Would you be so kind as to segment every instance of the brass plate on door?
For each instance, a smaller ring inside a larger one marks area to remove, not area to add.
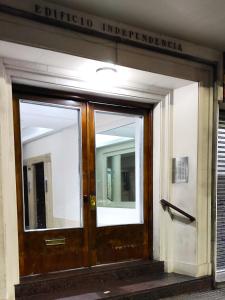
[[[94,195],[90,195],[90,206],[92,210],[96,209],[96,196]]]
[[[52,239],[45,239],[45,245],[48,246],[52,246],[65,245],[65,238],[54,238]]]

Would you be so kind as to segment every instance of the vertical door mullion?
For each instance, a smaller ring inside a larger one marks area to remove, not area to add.
[[[84,266],[90,266],[91,264],[89,256],[89,229],[90,225],[89,206],[89,201],[86,200],[89,199],[89,168],[88,147],[88,125],[87,106],[84,102],[81,106],[81,129],[82,133],[81,137],[82,153],[82,175],[81,173],[82,181],[83,190],[82,188],[83,213],[83,219],[84,241]]]
[[[94,197],[96,196],[95,173],[95,125],[94,110],[94,106],[91,104],[87,104],[87,116],[88,114],[87,123],[87,146],[88,152],[87,150],[88,164],[88,174],[89,196],[89,232],[88,236],[89,236],[88,240],[89,244],[89,256],[90,264],[92,265],[96,265],[97,260],[96,255],[96,205],[91,205],[91,200],[94,195]]]

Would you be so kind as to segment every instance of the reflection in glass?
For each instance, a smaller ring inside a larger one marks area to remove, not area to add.
[[[24,209],[24,225],[26,230],[61,228],[82,227],[81,187],[80,176],[80,130],[79,111],[75,109],[70,109],[58,106],[46,105],[30,102],[20,101],[21,134],[23,167],[23,187]]]
[[[111,156],[107,157],[107,199],[115,202],[117,200],[120,202],[135,202],[135,152],[130,152],[132,153],[127,153],[119,155]],[[120,199],[116,199],[115,194],[113,190],[120,187],[121,189]],[[120,184],[119,185],[118,180],[121,180]]]
[[[133,151],[132,153],[124,154],[121,155],[121,201],[127,202],[126,201],[134,202],[135,200],[135,154]]]
[[[95,137],[96,143],[96,187],[97,209],[97,226],[103,226],[138,223],[143,223],[143,127],[143,117],[141,116],[95,111],[95,121],[96,133]]]
[[[107,199],[113,201],[112,186],[113,185],[112,176],[113,171],[112,168],[112,157],[108,157],[107,160]]]

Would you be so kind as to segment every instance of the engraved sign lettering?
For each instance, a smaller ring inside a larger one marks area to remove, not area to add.
[[[121,42],[125,41],[129,41],[134,42],[137,44],[149,45],[154,47],[161,48],[178,52],[182,52],[183,50],[182,44],[178,41],[174,39],[167,38],[161,35],[159,35],[124,24],[113,22],[115,21],[110,21],[67,8],[46,2],[38,1],[34,6],[33,13],[38,16],[44,19],[50,19],[55,21],[59,24],[66,24],[74,27],[74,30],[79,29],[85,29],[96,33],[100,33],[106,36],[111,36],[117,38],[119,38]]]

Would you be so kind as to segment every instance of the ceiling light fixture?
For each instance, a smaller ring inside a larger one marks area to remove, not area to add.
[[[117,70],[115,68],[111,67],[102,67],[97,69],[96,68],[96,73],[100,73],[98,72],[105,73],[111,73],[109,74],[113,73],[117,73]]]
[[[97,69],[96,68],[96,73],[98,82],[102,84],[109,85],[115,84],[116,79],[117,69],[113,67],[101,67]]]

